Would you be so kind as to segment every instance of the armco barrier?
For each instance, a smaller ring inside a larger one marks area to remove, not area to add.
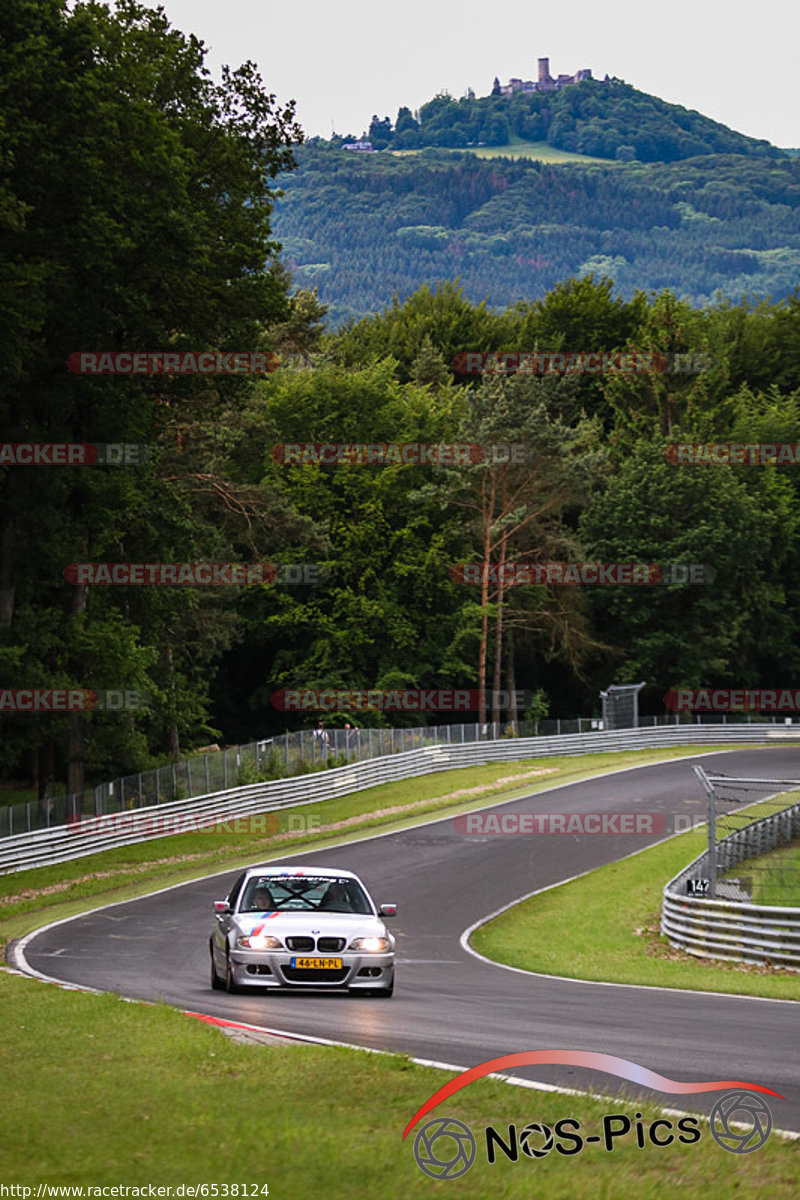
[[[291,778],[313,769],[331,769],[333,759],[339,758],[339,765],[444,744],[466,744],[510,737],[548,737],[604,730],[602,719],[580,717],[486,723],[451,723],[410,727],[331,728],[320,735],[318,730],[305,729],[273,735],[245,744],[211,748],[170,763],[106,781],[71,794],[53,794],[52,780],[37,797],[10,804],[0,803],[0,839],[65,824],[80,815],[95,816],[203,797],[258,781],[265,770],[269,778]],[[696,714],[693,722],[683,713],[640,716],[638,729],[684,724],[715,724],[770,724],[775,733],[800,732],[800,723],[773,714],[767,718],[750,713],[724,714],[714,722],[712,714]]]
[[[755,963],[800,970],[800,908],[763,905],[733,900],[712,899],[686,894],[688,880],[704,877],[709,856],[707,851],[691,863],[664,887],[661,931],[676,946],[693,955],[735,961]],[[717,869],[721,873],[745,859],[761,854],[800,835],[800,802],[746,825],[720,841],[717,846]]]
[[[441,744],[403,753],[376,758],[314,774],[238,787],[205,796],[137,809],[125,814],[126,828],[120,829],[120,814],[93,821],[90,834],[82,833],[80,823],[74,827],[65,825],[0,839],[0,874],[72,860],[114,847],[171,835],[181,830],[167,825],[170,820],[191,819],[197,822],[298,807],[383,784],[434,772],[498,761],[675,746],[685,744],[768,743],[778,736],[785,740],[790,736],[783,729],[765,725],[702,725],[670,726],[547,737],[513,738],[465,744]]]
[[[0,839],[73,822],[78,815],[95,816],[204,797],[258,781],[264,771],[269,778],[291,778],[313,769],[330,769],[337,757],[340,765],[415,750],[438,744],[466,744],[510,737],[522,738],[559,736],[604,730],[602,719],[580,717],[486,723],[451,723],[410,727],[363,728],[319,730],[304,729],[272,735],[247,744],[207,748],[198,754],[93,785],[71,794],[53,794],[52,780],[36,798],[0,805]],[[800,733],[800,722],[795,725],[791,718],[740,713],[722,715],[708,724],[770,724],[774,733]],[[692,722],[677,713],[639,717],[638,729],[693,723],[702,725],[711,714],[697,714]]]

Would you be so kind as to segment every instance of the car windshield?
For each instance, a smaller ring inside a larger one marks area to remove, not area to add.
[[[357,914],[372,914],[372,908],[362,887],[353,879],[327,876],[323,877],[288,875],[251,876],[243,890],[239,912],[309,912],[322,911]]]

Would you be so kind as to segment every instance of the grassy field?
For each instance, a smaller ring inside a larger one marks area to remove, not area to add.
[[[510,142],[499,146],[473,146],[453,149],[453,153],[470,153],[482,158],[506,157],[535,160],[553,164],[574,164],[579,165],[598,164],[615,166],[619,164],[611,160],[581,154],[557,148],[546,142],[529,142],[512,135]],[[391,152],[397,156],[419,155],[421,150],[399,150]]]
[[[267,1186],[271,1200],[292,1200],[312,1196],[333,1200],[376,1195],[388,1200],[449,1195],[478,1200],[494,1194],[512,1200],[566,1200],[589,1196],[604,1200],[661,1200],[676,1188],[714,1200],[735,1194],[741,1200],[768,1195],[774,1200],[796,1196],[796,1146],[774,1135],[758,1153],[734,1156],[715,1145],[702,1118],[698,1143],[638,1149],[633,1131],[617,1141],[611,1154],[598,1143],[569,1158],[553,1152],[541,1160],[486,1162],[483,1129],[490,1124],[507,1137],[508,1125],[576,1118],[583,1133],[601,1133],[604,1114],[641,1112],[646,1124],[660,1113],[644,1105],[538,1092],[483,1079],[434,1111],[467,1122],[478,1140],[477,1162],[456,1184],[431,1180],[417,1167],[413,1155],[414,1130],[404,1142],[401,1133],[417,1109],[451,1075],[412,1064],[407,1058],[323,1046],[241,1044],[165,1006],[147,1006],[61,989],[0,971],[0,1002],[5,1020],[0,1050],[0,1069],[12,1092],[0,1109],[3,1151],[0,1181],[6,1185],[210,1185],[229,1185]],[[779,1129],[781,1101],[768,1099]]]
[[[553,164],[568,164],[585,165],[589,164],[618,165],[613,161],[560,149],[545,142],[528,142],[513,138],[508,144],[500,146],[489,146],[470,148],[471,152],[482,158],[506,157],[535,160]]]
[[[746,860],[719,877],[724,879],[749,877],[752,885],[749,889],[754,903],[778,906],[800,906],[800,840],[796,839],[788,845],[779,847],[772,851]]]
[[[659,931],[661,897],[664,884],[706,848],[707,835],[704,827],[680,835],[629,858],[598,869],[578,879],[530,897],[474,932],[470,944],[489,959],[533,971],[574,978],[754,995],[779,999],[800,1000],[800,977],[795,973],[731,963],[715,963],[690,956],[670,946]],[[764,801],[751,808],[774,810],[774,802]]]

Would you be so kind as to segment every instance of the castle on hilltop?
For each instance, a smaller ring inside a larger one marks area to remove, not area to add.
[[[591,69],[580,69],[573,75],[560,74],[554,79],[550,74],[548,57],[538,58],[538,77],[536,81],[524,80],[515,77],[510,79],[506,85],[501,85],[499,79],[495,77],[492,90],[492,95],[510,95],[517,92],[532,93],[552,92],[561,90],[563,87],[586,80],[593,80]],[[607,74],[604,82],[609,82]]]

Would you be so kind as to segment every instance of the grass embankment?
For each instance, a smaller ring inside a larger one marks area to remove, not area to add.
[[[503,157],[529,159],[554,164],[561,164],[618,166],[623,165],[616,161],[564,150],[551,145],[545,141],[531,142],[512,134],[509,143],[496,146],[439,147],[435,148],[449,150],[455,153],[470,153],[482,158],[492,158]],[[393,150],[392,153],[398,156],[412,156],[421,154],[421,149]]]
[[[705,827],[680,835],[623,860],[598,869],[583,877],[528,898],[475,931],[470,942],[478,952],[495,961],[535,972],[580,979],[733,993],[779,999],[800,1000],[800,977],[797,973],[733,963],[718,963],[694,957],[670,946],[660,934],[660,912],[663,886],[707,848],[707,834]],[[774,811],[774,801],[760,801],[749,809]]]
[[[796,839],[789,844],[744,861],[723,874],[722,879],[745,879],[749,881],[748,889],[755,904],[793,907],[800,906],[800,840]]]
[[[242,1045],[164,1006],[144,1006],[60,989],[0,972],[0,1002],[5,1016],[0,1069],[13,1088],[1,1113],[4,1185],[218,1185],[220,1197],[223,1185],[268,1186],[270,1200],[315,1196],[328,1200],[378,1195],[389,1200],[444,1195],[448,1187],[463,1200],[481,1200],[490,1195],[526,1200],[533,1194],[545,1200],[590,1196],[603,1200],[660,1200],[678,1187],[713,1200],[734,1194],[742,1200],[768,1195],[777,1200],[796,1195],[796,1146],[775,1136],[756,1154],[734,1156],[715,1145],[702,1118],[700,1142],[638,1149],[633,1130],[609,1154],[597,1143],[571,1158],[553,1152],[545,1158],[486,1164],[482,1130],[490,1123],[507,1136],[508,1125],[578,1118],[582,1133],[601,1133],[604,1113],[643,1113],[646,1122],[657,1117],[656,1108],[513,1088],[492,1080],[478,1081],[433,1112],[467,1122],[479,1142],[476,1163],[456,1184],[434,1182],[417,1167],[413,1154],[414,1131],[402,1142],[402,1132],[416,1109],[449,1078],[445,1072],[413,1065],[407,1058],[312,1045]],[[780,1127],[780,1100],[770,1101],[776,1125]]]
[[[507,157],[534,160],[554,164],[572,164],[579,165],[600,164],[606,166],[614,166],[619,165],[616,161],[577,153],[561,149],[546,142],[528,142],[513,137],[508,144],[500,146],[469,147],[469,151],[482,158]]]
[[[698,754],[698,747],[684,747],[536,759],[501,763],[444,772],[393,783],[281,813],[281,822],[302,817],[306,822],[306,832],[285,831],[277,834],[199,832],[161,838],[118,848],[57,865],[0,876],[0,946],[44,923],[86,910],[98,904],[118,901],[224,870],[276,858],[303,848],[318,849],[382,832],[409,827],[428,815],[444,817],[601,773],[606,771]],[[703,747],[703,751],[732,748],[724,747]],[[687,787],[692,779],[687,770]]]

